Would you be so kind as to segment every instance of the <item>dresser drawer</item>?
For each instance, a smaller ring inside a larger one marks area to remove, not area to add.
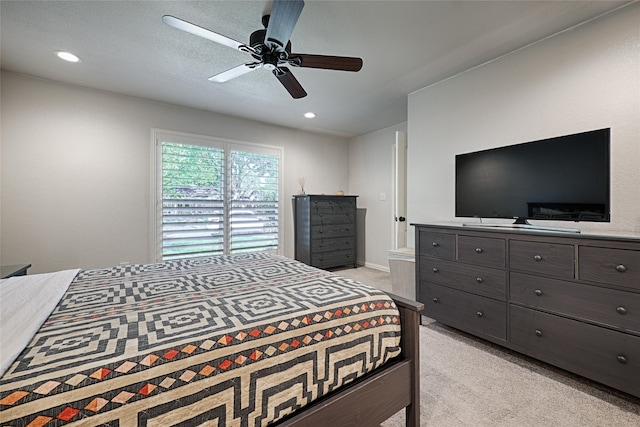
[[[504,239],[488,238],[483,238],[471,236],[458,236],[458,260],[463,262],[475,264],[484,266],[502,268],[506,267],[506,244]]]
[[[312,245],[312,249],[314,253],[326,252],[344,250],[353,250],[355,246],[354,238],[350,237],[344,238],[325,238],[317,239],[313,240]]]
[[[517,349],[529,355],[634,395],[640,396],[640,337],[631,335],[541,312],[513,305],[510,305],[510,341],[517,346]]]
[[[564,281],[538,277],[517,273],[510,273],[510,301],[540,309],[546,310],[586,320],[610,325],[640,334],[640,294]]]
[[[579,261],[579,276],[580,280],[592,281],[610,285],[627,287],[640,290],[640,251],[619,249],[579,246],[578,263]]]
[[[311,202],[311,214],[320,213],[334,213],[354,211],[356,210],[356,205],[355,198],[349,197],[346,198],[340,197],[331,198],[313,199]]]
[[[570,279],[574,278],[575,263],[574,258],[574,245],[522,241],[512,240],[510,244],[509,257],[510,255],[510,268],[514,270],[518,270],[530,272],[537,274],[553,276],[559,278]]]
[[[342,225],[319,225],[311,227],[311,234],[312,240],[323,238],[332,238],[339,237],[356,236],[356,228],[355,224],[344,224]]]
[[[484,335],[504,340],[506,339],[506,303],[456,290],[435,284],[420,280],[418,292],[420,301],[426,305],[423,314],[446,324],[472,333]]]
[[[320,268],[324,268],[344,265],[357,263],[356,262],[355,250],[343,250],[341,251],[336,251],[316,253],[312,254],[312,265]]]
[[[429,231],[420,231],[419,236],[420,254],[423,255],[446,259],[454,260],[456,252],[455,241],[455,235],[451,234],[433,232]]]
[[[498,270],[479,266],[467,265],[457,262],[425,257],[421,257],[419,261],[420,263],[420,277],[428,281],[496,299],[505,300],[506,292],[506,272],[503,270]]]
[[[311,225],[332,225],[347,224],[351,224],[355,223],[356,218],[355,211],[349,211],[345,212],[333,212],[325,213],[327,212],[313,213],[311,216]]]

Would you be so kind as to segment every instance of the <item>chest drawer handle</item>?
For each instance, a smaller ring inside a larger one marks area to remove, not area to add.
[[[483,249],[478,247],[479,248],[475,248],[475,252],[479,254],[483,252]]]
[[[538,262],[542,261],[542,257],[540,255],[536,255],[533,257],[536,262]]]
[[[484,280],[480,277],[476,277],[476,282],[478,283],[482,283],[483,281]]]
[[[440,245],[436,242],[433,242],[432,245],[433,247],[437,247]]]
[[[622,264],[615,266],[616,271],[622,273],[626,272],[627,268]]]
[[[537,290],[534,290],[535,295],[540,296],[544,293],[539,289],[535,289]]]
[[[476,313],[477,317],[481,318],[483,317],[483,313],[480,311],[479,311]]]
[[[627,358],[623,355],[619,355],[618,354],[617,359],[620,363],[625,364],[627,363]]]
[[[622,315],[627,314],[627,311],[625,307],[621,306],[616,308],[617,313],[621,314]]]
[[[439,269],[438,271],[438,268],[435,267],[432,269],[433,273],[438,273]]]
[[[433,301],[434,303],[438,303],[439,302],[439,298],[435,297],[434,296]]]
[[[535,331],[535,335],[539,337],[540,337],[544,334],[543,333],[540,329],[536,329]]]

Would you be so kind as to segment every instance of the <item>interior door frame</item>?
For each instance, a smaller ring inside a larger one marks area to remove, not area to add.
[[[393,197],[392,216],[393,224],[392,231],[392,249],[407,247],[407,241],[408,223],[406,220],[407,204],[406,200],[407,194],[407,175],[406,171],[407,157],[407,133],[400,131],[396,131],[395,136],[395,141],[393,145],[392,154]]]

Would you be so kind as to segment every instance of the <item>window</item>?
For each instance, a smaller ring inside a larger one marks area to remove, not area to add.
[[[278,251],[279,235],[279,225],[281,149],[253,144],[233,142],[198,136],[155,130],[153,141],[155,154],[153,183],[154,189],[154,250],[157,261],[181,258],[238,253],[252,251]]]

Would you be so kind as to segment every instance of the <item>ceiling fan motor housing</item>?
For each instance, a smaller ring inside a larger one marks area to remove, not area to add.
[[[249,45],[257,52],[259,56],[253,55],[256,59],[261,60],[263,55],[269,52],[270,50],[264,42],[266,35],[266,29],[260,29],[253,32],[250,36],[249,41]],[[291,52],[291,42],[289,41],[284,51],[285,52],[272,52],[277,55],[278,55],[279,59],[287,59]]]
[[[260,29],[253,32],[250,36],[249,45],[253,48],[260,54],[264,53],[266,47],[264,43],[264,39],[266,34],[266,29]]]

